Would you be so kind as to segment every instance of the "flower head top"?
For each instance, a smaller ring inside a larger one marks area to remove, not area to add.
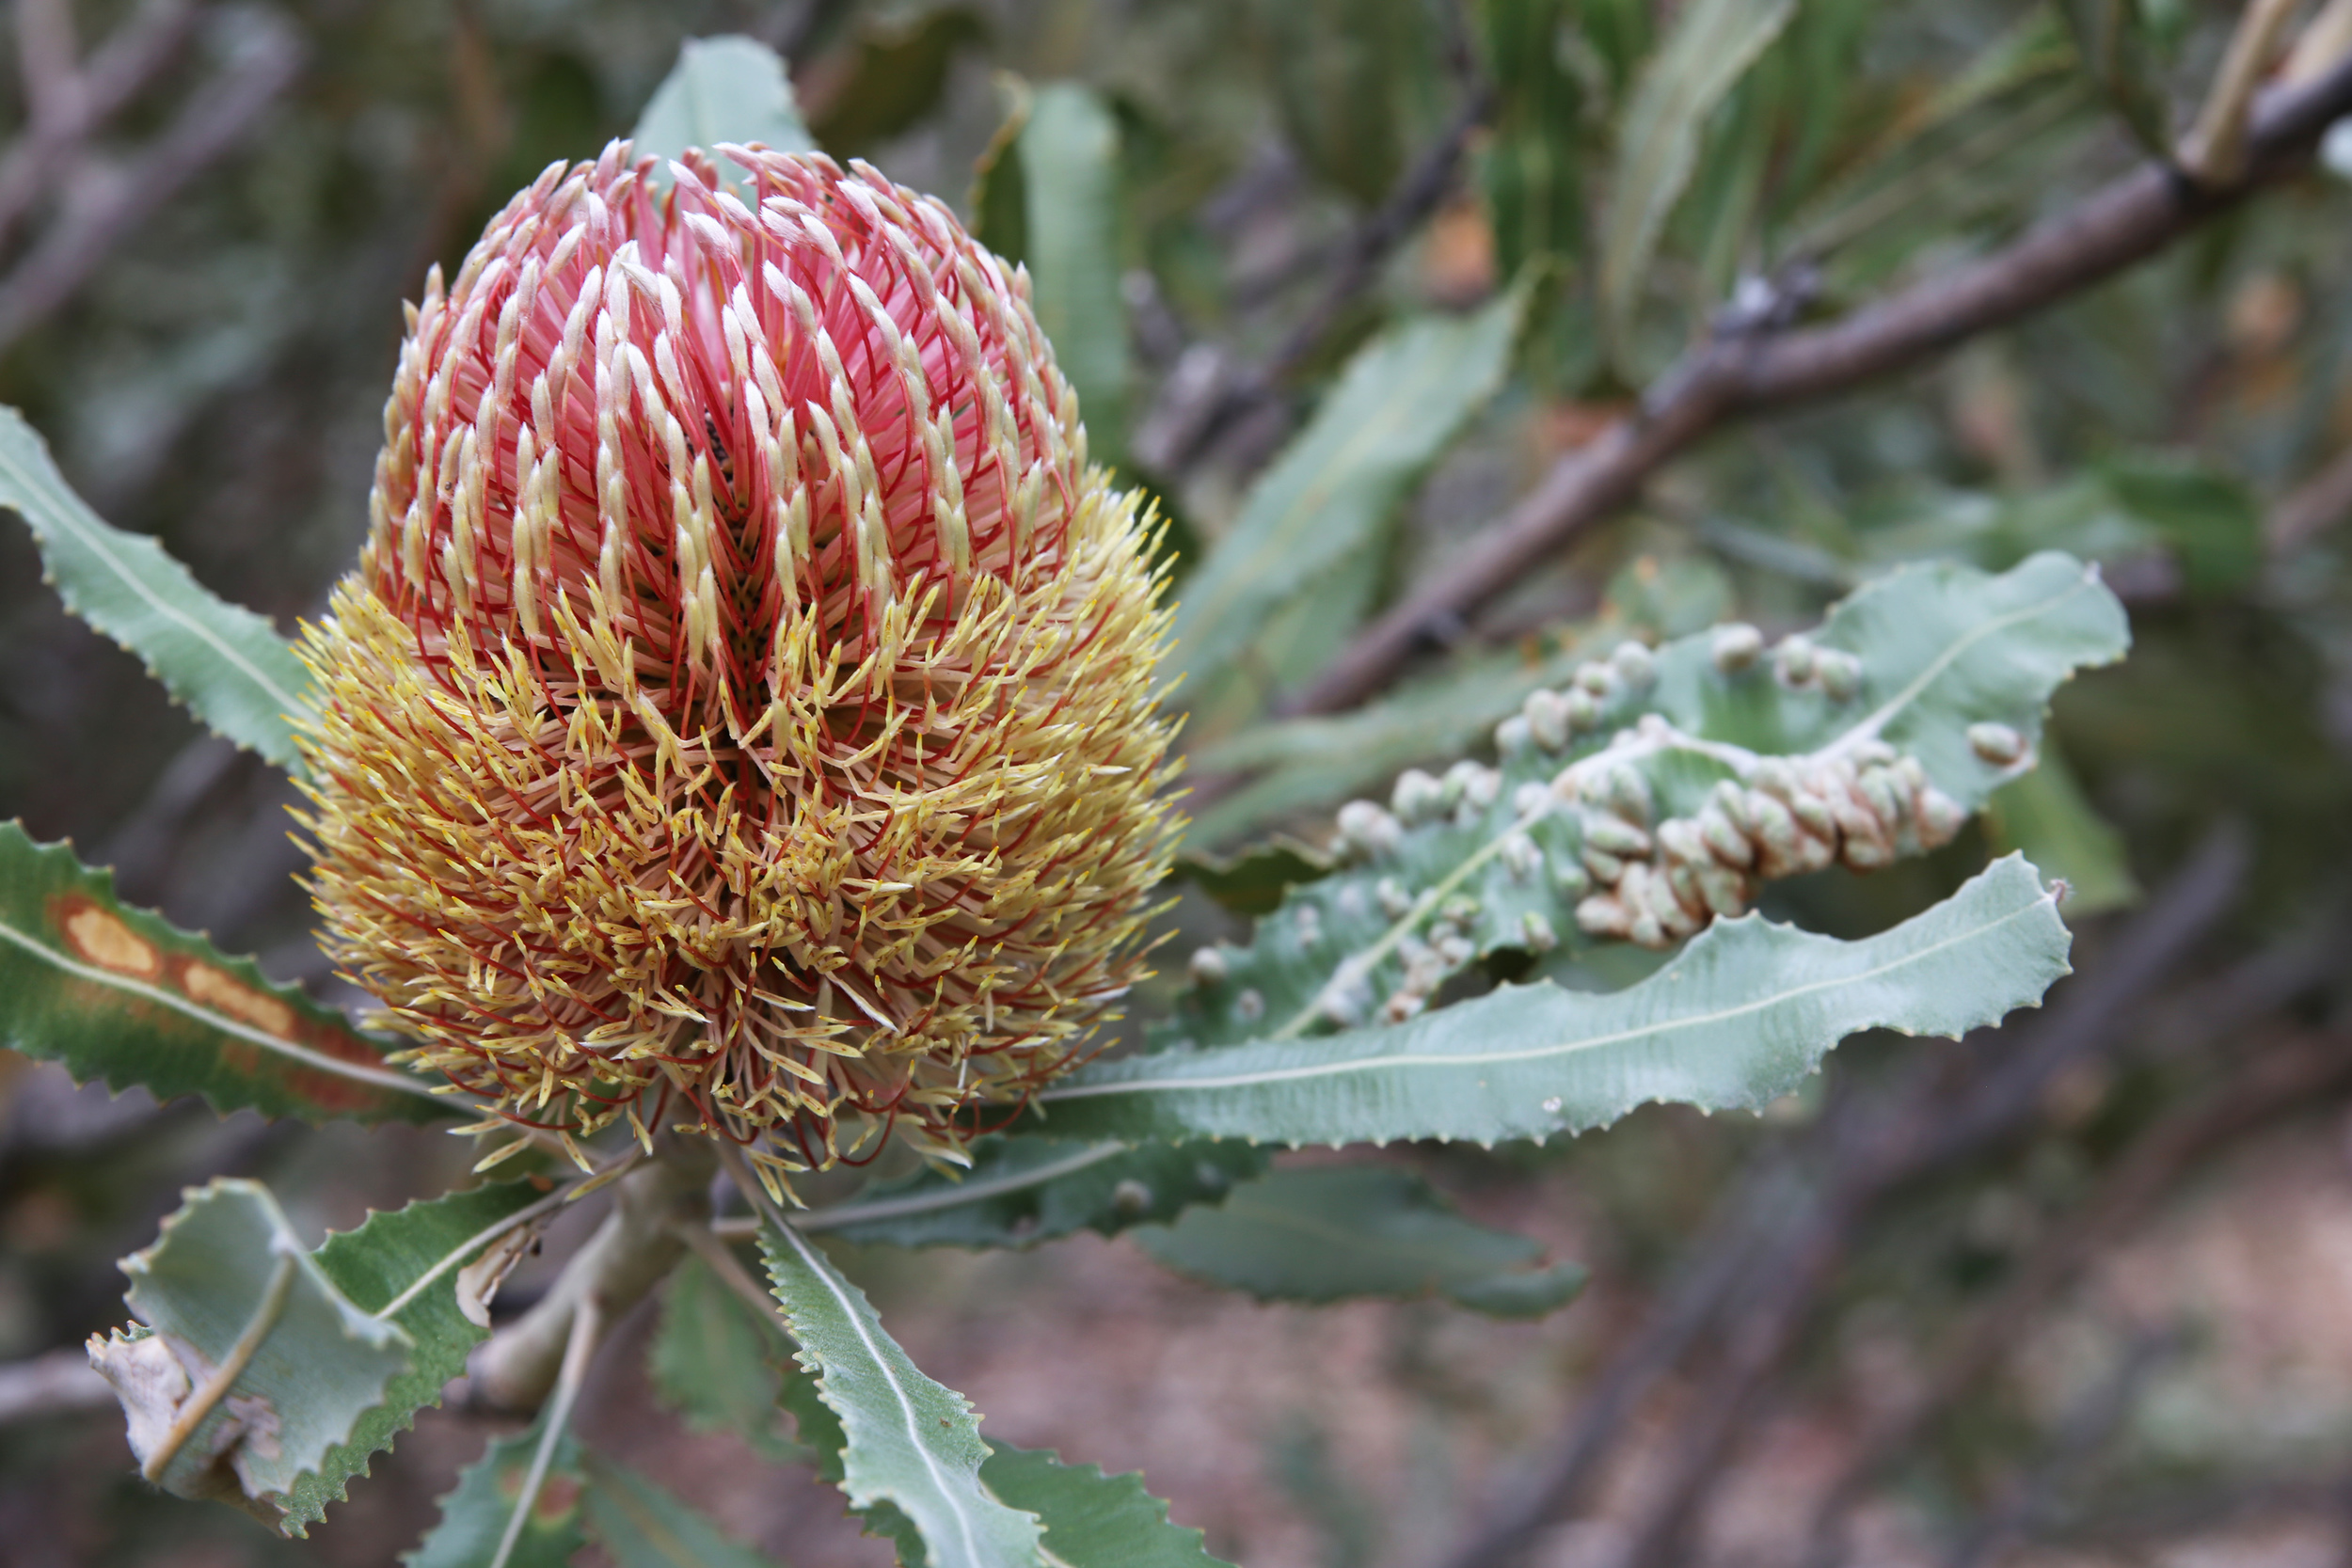
[[[739,198],[699,153],[665,172],[616,143],[593,166],[553,166],[495,220],[445,293],[437,274],[408,321],[360,563],[306,644],[326,698],[310,736],[315,892],[340,961],[421,1045],[411,1054],[516,1121],[586,1132],[625,1114],[638,1130],[676,1121],[745,1143],[786,1170],[857,1156],[891,1126],[935,1150],[961,1139],[961,1109],[1018,1095],[1068,1065],[1141,965],[1136,935],[1176,831],[1162,798],[1170,729],[1152,705],[1166,620],[1133,500],[1088,467],[1076,404],[1028,308],[1026,288],[934,201],[818,156],[724,148],[752,175]]]

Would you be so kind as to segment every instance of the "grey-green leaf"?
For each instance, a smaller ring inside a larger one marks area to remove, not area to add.
[[[1523,283],[1467,318],[1422,316],[1391,329],[1358,353],[1305,429],[1288,445],[1252,489],[1232,527],[1186,581],[1173,627],[1176,661],[1191,682],[1203,681],[1222,669],[1275,613],[1302,596],[1325,592],[1324,578],[1343,562],[1357,559],[1412,485],[1501,385],[1518,334],[1528,291]]]
[[[983,1480],[1006,1503],[1036,1513],[1045,1525],[1045,1546],[1053,1560],[1075,1568],[1232,1568],[1205,1551],[1201,1531],[1171,1524],[1167,1502],[1149,1494],[1140,1473],[1107,1476],[1094,1465],[1064,1465],[1051,1451],[1021,1449],[998,1443],[981,1470]]]
[[[407,1568],[488,1568],[509,1524],[541,1440],[548,1412],[543,1412],[538,1421],[522,1433],[490,1441],[482,1458],[460,1473],[457,1486],[440,1499],[441,1519],[420,1545],[401,1557]],[[583,1477],[580,1445],[568,1430],[560,1435],[541,1489],[506,1561],[506,1568],[564,1568],[586,1543],[581,1529]]]
[[[732,35],[685,40],[675,65],[646,104],[631,135],[637,154],[669,161],[693,147],[713,151],[723,144],[758,145],[780,150],[808,150],[816,145],[798,109],[784,60],[772,49],[748,37]]]
[[[167,1489],[190,1497],[234,1495],[274,1504],[351,1436],[361,1415],[384,1402],[389,1385],[413,1365],[411,1338],[399,1325],[379,1320],[354,1304],[303,1248],[267,1188],[249,1180],[223,1179],[190,1192],[183,1207],[164,1221],[159,1241],[120,1264],[132,1284],[125,1300],[154,1337],[92,1340],[93,1358],[123,1397],[134,1449],[146,1463],[184,1404],[242,1341],[260,1336],[250,1358],[170,1460],[159,1480]],[[176,1385],[151,1346],[161,1341],[183,1373]]]
[[[1446,781],[1401,778],[1392,814],[1361,805],[1384,838],[1375,854],[1343,838],[1351,863],[1291,892],[1244,945],[1219,945],[1195,963],[1195,980],[1153,1039],[1205,1047],[1296,1034],[1408,1008],[1470,963],[1505,947],[1548,954],[1557,964],[1617,940],[1589,903],[1604,880],[1624,889],[1589,835],[1627,825],[1591,791],[1613,778],[1645,803],[1624,864],[1689,871],[1681,852],[1727,788],[1749,804],[1773,759],[1819,757],[1854,768],[1855,789],[1873,780],[1903,816],[1884,852],[1909,854],[1943,839],[1998,785],[2030,767],[2050,694],[2079,667],[2111,661],[2129,644],[2124,612],[2091,567],[2048,552],[1998,576],[1943,562],[1893,572],[1837,605],[1817,631],[1767,651],[1751,628],[1724,627],[1721,635],[1754,648],[1747,662],[1719,662],[1716,632],[1597,660],[1578,672],[1583,717],[1568,724],[1556,693],[1549,718],[1561,725],[1540,741],[1523,713],[1498,768],[1458,763]],[[1928,800],[1943,819],[1922,837]]]
[[[1677,13],[1670,34],[1645,68],[1622,124],[1601,225],[1598,287],[1604,334],[1619,373],[1638,378],[1630,343],[1631,326],[1650,280],[1650,263],[1666,218],[1682,197],[1695,168],[1703,128],[1708,116],[1796,13],[1795,0],[1693,0]]]
[[[804,1368],[816,1374],[818,1394],[842,1420],[842,1486],[852,1506],[866,1511],[886,1503],[903,1514],[920,1533],[935,1568],[1034,1568],[1039,1562],[1040,1525],[1035,1517],[997,1501],[977,1474],[989,1452],[968,1401],[922,1373],[885,1331],[863,1291],[840,1274],[806,1235],[770,1227],[763,1232],[763,1249],[773,1288]]]
[[[1220,1201],[1236,1184],[1259,1174],[1268,1162],[1265,1153],[1244,1144],[1142,1145],[1066,1140],[1050,1136],[997,1136],[975,1141],[970,1169],[954,1178],[930,1169],[872,1189],[848,1204],[804,1216],[800,1225],[856,1243],[908,1246],[1020,1247],[1089,1229],[1107,1235],[1136,1225],[1168,1221],[1189,1206]]]
[[[304,1534],[306,1525],[323,1520],[327,1503],[343,1499],[350,1480],[369,1474],[373,1457],[411,1427],[418,1408],[439,1405],[443,1386],[464,1372],[469,1353],[488,1335],[462,1311],[456,1295],[460,1273],[515,1216],[546,1196],[529,1181],[509,1181],[412,1203],[396,1212],[373,1213],[356,1230],[330,1235],[312,1256],[323,1272],[358,1308],[386,1317],[408,1335],[414,1349],[410,1365],[386,1386],[384,1402],[359,1418],[347,1439],[329,1449],[313,1473],[304,1474],[288,1492],[283,1528],[288,1534]]]
[[[1566,1303],[1583,1285],[1587,1271],[1573,1263],[1534,1269],[1544,1249],[1525,1237],[1476,1224],[1463,1217],[1445,1196],[1413,1173],[1388,1164],[1279,1168],[1237,1189],[1221,1207],[1191,1210],[1171,1227],[1139,1228],[1133,1239],[1158,1261],[1183,1274],[1265,1299],[1322,1303],[1364,1296],[1407,1299],[1438,1293],[1474,1309],[1508,1317],[1538,1316]]]
[[[1686,1102],[1706,1109],[1757,1108],[1795,1087],[1841,1038],[1870,1027],[1956,1037],[2038,1000],[2067,969],[2068,934],[2031,865],[2014,855],[1998,861],[1945,901],[1880,935],[1850,942],[1747,916],[1711,926],[1650,978],[1613,993],[1572,992],[1548,983],[1508,987],[1394,1026],[1190,1052],[1162,1053],[1090,1066],[1036,1097],[1057,1133],[1129,1139],[1236,1137],[1301,1144],[1432,1138],[1489,1142],[1603,1127],[1645,1101]]]
[[[1059,82],[1036,88],[1013,150],[1020,160],[1024,217],[1021,259],[1031,274],[1034,309],[1059,367],[1077,393],[1091,461],[1114,467],[1123,459],[1128,389],[1128,330],[1121,287],[1120,134],[1116,117],[1097,93],[1077,82]]]
[[[733,1432],[773,1461],[794,1457],[794,1449],[777,1433],[777,1401],[782,1378],[772,1362],[783,1353],[781,1324],[755,1318],[746,1304],[691,1255],[680,1262],[666,1285],[660,1326],[651,1351],[650,1370],[656,1391],[696,1430]]]
[[[138,1084],[165,1100],[196,1093],[222,1112],[249,1107],[275,1118],[431,1121],[454,1114],[456,1104],[383,1060],[384,1044],[352,1028],[342,1015],[262,975],[249,958],[223,955],[203,938],[115,897],[112,874],[82,866],[68,845],[37,845],[15,822],[0,823],[0,1043],[32,1057],[60,1061],[78,1082],[103,1081],[117,1091]]]
[[[584,1459],[586,1514],[591,1533],[612,1557],[617,1568],[772,1568],[769,1559],[726,1536],[715,1524],[635,1469],[600,1455],[590,1454]]]
[[[23,515],[41,550],[45,571],[70,610],[139,657],[168,692],[208,728],[294,772],[302,768],[293,739],[294,718],[311,712],[309,673],[266,618],[216,597],[151,538],[116,529],[100,518],[68,485],[40,436],[14,408],[0,407],[0,505]]]

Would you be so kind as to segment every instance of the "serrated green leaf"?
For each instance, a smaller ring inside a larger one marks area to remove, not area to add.
[[[1335,1144],[1427,1138],[1494,1141],[1603,1127],[1645,1101],[1690,1103],[1705,1109],[1756,1109],[1800,1084],[1841,1038],[1870,1027],[1955,1037],[2032,1004],[2067,970],[2068,934],[2032,867],[2016,855],[1997,862],[1944,902],[1880,935],[1849,942],[1750,917],[1712,925],[1652,977],[1613,993],[1571,992],[1549,984],[1511,986],[1395,1026],[1191,1052],[1163,1053],[1089,1066],[1036,1097],[1057,1132],[1131,1139],[1222,1137]]]
[[[490,1441],[482,1458],[461,1472],[455,1488],[440,1499],[440,1520],[418,1547],[401,1555],[405,1568],[490,1568],[526,1482],[552,1410],[548,1410],[528,1431]],[[584,1476],[580,1444],[568,1431],[560,1435],[543,1483],[504,1568],[564,1568],[586,1543],[582,1528]]]
[[[893,1183],[880,1184],[852,1202],[803,1217],[802,1228],[834,1234],[855,1243],[911,1246],[1021,1247],[1088,1229],[1107,1235],[1136,1225],[1167,1221],[1189,1206],[1220,1201],[1235,1183],[1255,1177],[1266,1164],[1264,1152],[1237,1143],[1137,1147],[1037,1136],[994,1135],[976,1140],[971,1148],[972,1168],[956,1178],[930,1169]]]
[[[988,1453],[969,1402],[922,1373],[887,1334],[863,1291],[842,1275],[805,1235],[771,1227],[763,1230],[762,1246],[774,1291],[803,1367],[815,1375],[818,1395],[839,1417],[844,1434],[841,1486],[854,1508],[871,1511],[887,1504],[913,1522],[937,1568],[1032,1568],[1039,1563],[1039,1521],[996,1500],[980,1481],[978,1471]]]
[[[1139,1228],[1133,1238],[1151,1257],[1177,1272],[1261,1298],[1321,1303],[1363,1296],[1408,1299],[1441,1293],[1458,1304],[1502,1316],[1536,1316],[1566,1303],[1583,1285],[1587,1272],[1574,1263],[1532,1270],[1543,1248],[1526,1238],[1465,1220],[1446,1196],[1416,1175],[1389,1165],[1358,1165],[1279,1169],[1241,1186],[1218,1208],[1191,1210],[1172,1226]]]
[[[1094,1465],[1065,1465],[1051,1451],[1021,1449],[998,1443],[982,1467],[982,1479],[1007,1504],[1036,1513],[1045,1525],[1045,1547],[1054,1561],[1074,1568],[1232,1568],[1205,1550],[1201,1531],[1171,1524],[1167,1502],[1150,1494],[1139,1472],[1107,1477]]]
[[[36,845],[17,822],[0,823],[0,1043],[32,1057],[60,1061],[78,1082],[102,1081],[116,1091],[140,1084],[164,1100],[197,1093],[221,1112],[249,1107],[271,1117],[427,1121],[450,1116],[456,1107],[422,1081],[384,1064],[379,1043],[351,1028],[342,1015],[262,977],[250,959],[223,956],[202,938],[116,899],[111,873],[84,867],[66,845]]]
[[[132,1283],[125,1299],[154,1338],[93,1341],[93,1359],[123,1397],[134,1449],[146,1464],[184,1404],[245,1341],[250,1357],[169,1461],[159,1480],[167,1490],[193,1497],[240,1491],[246,1498],[276,1502],[350,1438],[361,1415],[385,1402],[388,1386],[413,1365],[410,1336],[353,1304],[302,1247],[268,1189],[249,1180],[223,1179],[189,1192],[182,1208],[165,1220],[157,1242],[120,1263]],[[176,1387],[130,1373],[169,1372],[146,1346],[167,1346],[183,1374]]]
[[[1666,219],[1686,190],[1695,168],[1705,120],[1792,18],[1796,0],[1694,0],[1677,14],[1668,36],[1645,67],[1624,119],[1601,223],[1598,288],[1604,338],[1620,375],[1639,380],[1630,341],[1634,320],[1650,282],[1650,263]]]
[[[1843,600],[1806,642],[1821,657],[1852,657],[1851,684],[1786,680],[1777,671],[1789,643],[1733,671],[1717,667],[1714,632],[1678,640],[1645,657],[1646,680],[1620,679],[1613,658],[1588,670],[1605,689],[1591,718],[1557,750],[1523,742],[1493,770],[1459,764],[1445,797],[1391,822],[1396,841],[1381,854],[1290,891],[1278,913],[1260,920],[1248,944],[1216,946],[1206,976],[1183,994],[1153,1041],[1206,1046],[1301,1034],[1343,1021],[1366,1022],[1407,992],[1423,997],[1471,963],[1505,948],[1572,954],[1612,941],[1582,927],[1596,843],[1614,813],[1592,801],[1593,786],[1623,774],[1648,799],[1646,844],[1630,857],[1656,873],[1670,825],[1691,828],[1726,784],[1748,794],[1772,759],[1810,758],[1866,771],[1855,759],[1873,747],[1881,767],[1913,768],[1950,813],[1974,812],[1994,787],[2029,767],[2051,693],[2079,667],[2113,661],[2128,644],[2128,622],[2093,568],[2051,552],[1995,576],[1955,564],[1921,565],[1892,573]],[[2010,733],[2017,754],[1997,764],[1976,750],[1987,726]],[[1924,847],[1911,806],[1888,848],[1906,854]]]
[[[496,1228],[546,1196],[530,1181],[510,1181],[412,1203],[396,1212],[374,1212],[356,1230],[330,1235],[312,1256],[324,1274],[361,1310],[380,1315],[396,1301],[403,1303],[388,1319],[407,1334],[413,1347],[411,1364],[386,1386],[384,1402],[358,1418],[348,1439],[331,1449],[317,1466],[288,1490],[284,1530],[301,1535],[309,1524],[323,1521],[327,1503],[343,1499],[350,1480],[368,1475],[373,1454],[389,1449],[423,1406],[439,1406],[443,1386],[465,1371],[468,1354],[489,1332],[467,1319],[456,1297],[460,1271],[482,1252]]]
[[[1091,461],[1114,467],[1124,457],[1128,378],[1128,329],[1121,286],[1120,134],[1116,117],[1094,90],[1075,82],[1057,82],[1036,88],[1014,149],[1021,164],[1024,214],[1021,258],[1031,275],[1034,309],[1060,368],[1077,393]]]
[[[1529,287],[1523,283],[1467,318],[1422,317],[1392,327],[1358,353],[1306,427],[1283,451],[1250,491],[1234,524],[1186,580],[1173,626],[1174,657],[1190,681],[1202,682],[1221,671],[1277,613],[1306,595],[1327,595],[1335,569],[1365,559],[1372,540],[1412,485],[1502,383],[1521,323]]]
[[[617,1568],[770,1568],[770,1559],[727,1537],[715,1524],[641,1473],[606,1457],[591,1453],[584,1460],[586,1514],[591,1533],[612,1557]]]
[[[670,162],[691,147],[712,151],[723,144],[758,145],[787,151],[808,150],[816,145],[799,112],[784,60],[771,48],[747,36],[730,35],[684,40],[675,65],[649,100],[631,135],[637,154]]]
[[[101,519],[68,485],[40,436],[14,408],[0,406],[0,506],[18,512],[31,530],[42,554],[45,572],[70,610],[137,657],[173,697],[213,731],[299,775],[303,765],[293,740],[294,718],[310,712],[310,677],[290,645],[262,616],[214,595],[151,538],[118,530]]]
[[[771,1460],[795,1457],[792,1448],[780,1438],[775,1418],[782,1376],[774,1364],[784,1344],[780,1323],[755,1319],[745,1303],[694,1257],[683,1259],[665,1287],[660,1322],[650,1354],[650,1372],[656,1392],[695,1430],[733,1432]]]
[[[1988,832],[1996,846],[2023,853],[2046,878],[2064,881],[2069,889],[2063,907],[2068,915],[2078,917],[2129,906],[2138,900],[2141,891],[2131,873],[2122,835],[2097,814],[2063,756],[2047,747],[2034,770],[1998,788],[1989,800],[1986,814]]]

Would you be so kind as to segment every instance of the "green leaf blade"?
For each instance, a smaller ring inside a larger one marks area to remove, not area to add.
[[[800,114],[784,61],[771,48],[740,34],[684,40],[677,62],[648,102],[630,135],[637,156],[652,156],[666,165],[691,148],[715,152],[722,145],[762,146],[785,151],[809,151],[816,144]]]
[[[165,1100],[196,1093],[221,1112],[243,1108],[317,1122],[334,1119],[430,1121],[452,1116],[455,1107],[420,1080],[385,1064],[379,1043],[353,1029],[341,1014],[264,978],[249,959],[223,956],[203,939],[116,898],[110,874],[82,866],[66,845],[39,845],[12,821],[0,824],[0,1043],[35,1057],[60,1061],[78,1082],[102,1081],[117,1091],[139,1084]]]
[[[775,1364],[787,1348],[780,1323],[755,1319],[747,1305],[691,1254],[675,1269],[665,1289],[660,1322],[650,1354],[649,1370],[656,1392],[695,1430],[732,1432],[768,1458],[780,1461],[799,1456],[777,1433],[776,1418],[782,1377]]]
[[[894,1508],[918,1529],[934,1568],[1033,1568],[1039,1561],[1040,1524],[1034,1516],[1007,1506],[991,1494],[978,1474],[989,1453],[969,1402],[922,1373],[883,1329],[868,1300],[803,1234],[764,1230],[761,1243],[775,1294],[823,1403],[841,1418],[841,1484],[852,1506],[864,1512]]]
[[[285,1216],[265,1187],[248,1180],[223,1179],[191,1192],[183,1207],[165,1220],[158,1242],[121,1262],[132,1284],[125,1300],[155,1338],[92,1341],[93,1359],[122,1394],[135,1448],[145,1462],[183,1404],[260,1323],[258,1349],[164,1468],[161,1484],[183,1497],[241,1496],[272,1508],[349,1438],[359,1418],[384,1402],[389,1386],[413,1366],[411,1340],[402,1327],[373,1317],[345,1297],[316,1260],[302,1251]],[[132,1362],[160,1341],[185,1371],[177,1387],[131,1381]],[[273,1314],[268,1282],[289,1266],[293,1276]]]
[[[1523,283],[1467,318],[1424,317],[1393,328],[1359,352],[1304,430],[1282,451],[1250,492],[1232,528],[1187,580],[1172,630],[1175,657],[1191,681],[1202,682],[1224,669],[1270,619],[1301,594],[1327,593],[1329,572],[1366,556],[1374,538],[1409,489],[1502,384],[1522,323],[1528,289]]]
[[[1179,1273],[1264,1299],[1323,1303],[1357,1297],[1412,1299],[1438,1293],[1473,1309],[1512,1317],[1535,1317],[1563,1305],[1582,1287],[1586,1272],[1575,1264],[1533,1270],[1543,1248],[1526,1238],[1469,1222],[1435,1188],[1410,1172],[1384,1164],[1278,1169],[1236,1190],[1221,1207],[1191,1210],[1171,1227],[1140,1229],[1134,1239],[1152,1258]]]
[[[549,1413],[544,1411],[536,1423],[522,1433],[490,1441],[482,1458],[460,1473],[457,1486],[441,1498],[441,1519],[420,1545],[400,1558],[405,1568],[487,1568],[506,1530],[539,1447]],[[506,1568],[564,1568],[584,1544],[582,1497],[586,1482],[580,1447],[569,1431],[560,1434],[545,1480],[506,1561]]]
[[[726,1536],[715,1524],[637,1470],[602,1456],[590,1453],[584,1461],[586,1514],[590,1530],[619,1568],[772,1568],[769,1559]]]
[[[1088,1229],[1109,1236],[1130,1227],[1170,1220],[1189,1206],[1221,1201],[1234,1186],[1261,1173],[1268,1161],[1263,1151],[1237,1143],[1130,1146],[1044,1137],[996,1135],[974,1142],[971,1169],[955,1178],[931,1170],[877,1188],[848,1204],[803,1217],[801,1225],[857,1243],[910,1246],[1024,1247]]]
[[[1342,838],[1348,864],[1289,891],[1245,944],[1218,944],[1152,1038],[1159,1045],[1219,1046],[1369,1020],[1407,990],[1425,998],[1450,975],[1502,949],[1541,952],[1556,966],[1623,955],[1618,940],[1584,927],[1585,900],[1597,885],[1589,836],[1612,815],[1588,791],[1620,774],[1636,782],[1649,847],[1629,852],[1657,869],[1668,830],[1693,832],[1724,784],[1748,792],[1772,760],[1852,767],[1866,747],[1943,798],[1939,812],[1964,815],[2031,767],[2051,694],[2081,667],[2113,661],[2129,645],[2128,621],[2092,567],[2052,551],[1996,575],[1950,562],[1910,567],[1884,576],[1841,602],[1811,636],[1763,651],[1742,665],[1719,663],[1712,631],[1629,654],[1640,680],[1624,676],[1616,653],[1578,669],[1604,690],[1573,731],[1538,745],[1524,713],[1497,769],[1458,763],[1444,784],[1421,778],[1419,804],[1394,794],[1393,841],[1375,854]],[[1910,854],[1927,847],[1915,794],[1885,852]],[[1782,657],[1801,648],[1815,669],[1804,680],[1787,674]],[[2014,752],[1979,747],[2002,732]],[[1334,727],[1326,738],[1367,738],[1363,732]],[[1835,657],[1841,677],[1833,685],[1820,672]]]
[[[1606,340],[1620,373],[1638,380],[1630,340],[1634,320],[1649,282],[1649,265],[1667,218],[1685,192],[1697,166],[1702,132],[1708,116],[1787,25],[1796,11],[1795,0],[1695,0],[1677,14],[1669,36],[1645,67],[1625,118],[1601,225],[1598,289]]]
[[[1061,370],[1077,393],[1091,461],[1114,467],[1124,458],[1129,372],[1126,309],[1121,289],[1120,132],[1116,118],[1099,95],[1077,82],[1057,82],[1036,88],[1013,150],[1021,164],[1022,260],[1031,274],[1035,311]]]
[[[0,505],[23,516],[41,551],[45,572],[71,611],[140,658],[170,694],[208,728],[299,776],[303,766],[294,739],[295,722],[312,711],[310,676],[291,646],[262,616],[214,595],[151,538],[120,531],[103,521],[69,486],[39,433],[13,408],[0,407]]]
[[[1490,1142],[1604,1127],[1645,1101],[1688,1103],[1705,1109],[1756,1109],[1797,1085],[1841,1038],[1871,1027],[1956,1037],[2038,1000],[2067,969],[2068,936],[2050,894],[2020,856],[1998,861],[1943,903],[1877,936],[1848,942],[1749,917],[1712,925],[1650,978],[1613,993],[1572,992],[1549,984],[1508,988],[1393,1026],[1182,1053],[1163,1053],[1090,1066],[1036,1097],[1041,1123],[1057,1133],[1134,1139],[1230,1137],[1303,1144],[1434,1138]]]
[[[330,1235],[312,1255],[323,1272],[358,1307],[378,1314],[397,1299],[409,1297],[388,1320],[406,1333],[414,1348],[410,1365],[386,1386],[384,1402],[359,1418],[347,1440],[337,1445],[288,1491],[286,1533],[302,1534],[309,1524],[323,1522],[327,1503],[343,1500],[351,1479],[369,1475],[373,1454],[390,1449],[400,1433],[411,1429],[417,1409],[439,1404],[443,1386],[465,1371],[469,1354],[489,1332],[468,1319],[456,1298],[460,1269],[484,1252],[486,1233],[540,1200],[543,1195],[529,1181],[510,1181],[412,1203],[398,1211],[373,1213],[358,1229]]]
[[[982,1479],[1008,1504],[1034,1513],[1044,1522],[1046,1548],[1056,1561],[1073,1568],[1232,1568],[1205,1550],[1201,1531],[1170,1523],[1168,1503],[1149,1494],[1140,1474],[1106,1476],[1095,1465],[1065,1465],[1052,1453],[998,1444],[982,1468]]]

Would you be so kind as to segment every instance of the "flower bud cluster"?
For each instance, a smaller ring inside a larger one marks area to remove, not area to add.
[[[1578,785],[1583,828],[1581,863],[1596,889],[1577,906],[1578,926],[1587,933],[1659,949],[1686,939],[1716,917],[1742,913],[1761,881],[1823,869],[1836,863],[1865,872],[1948,842],[1966,818],[1962,807],[1930,783],[1916,759],[1870,739],[1852,747],[1805,757],[1760,759],[1743,781],[1721,780],[1696,814],[1651,824],[1622,788],[1604,784],[1605,772],[1587,775]]]

